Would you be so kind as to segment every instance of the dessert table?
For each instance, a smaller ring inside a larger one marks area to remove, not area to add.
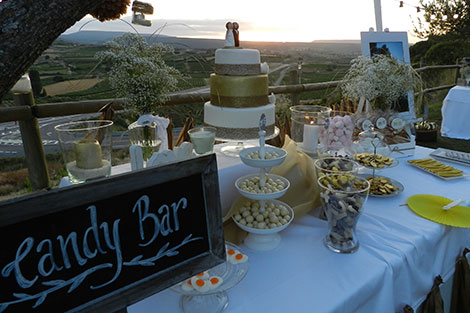
[[[237,285],[228,291],[229,303],[226,313],[267,312],[401,312],[404,305],[409,304],[416,310],[424,300],[432,285],[435,276],[440,274],[445,282],[453,276],[455,258],[470,244],[470,229],[458,228],[440,225],[417,216],[404,204],[409,196],[417,194],[432,194],[444,196],[454,200],[458,198],[469,200],[470,182],[468,178],[445,181],[407,165],[406,159],[427,157],[432,150],[418,146],[414,157],[401,158],[398,167],[384,170],[380,174],[400,181],[405,187],[401,194],[388,198],[368,198],[357,226],[357,232],[360,246],[357,252],[352,254],[337,254],[327,249],[322,242],[327,232],[327,222],[310,215],[296,219],[282,234],[281,244],[272,251],[252,251],[242,244],[241,247],[249,257],[250,266],[247,276]],[[226,157],[218,154],[219,176],[222,206],[225,212],[238,194],[232,184],[238,177],[257,170],[246,166],[238,159]],[[129,313],[178,312],[180,295],[170,290],[165,290],[127,308]],[[468,173],[468,167],[454,165]]]
[[[470,118],[470,87],[462,86],[456,86],[450,89],[443,103],[441,110],[442,115],[441,136],[459,139],[470,139],[470,129],[468,126],[468,122]]]

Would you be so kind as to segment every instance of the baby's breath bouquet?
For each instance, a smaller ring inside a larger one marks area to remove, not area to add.
[[[167,118],[152,114],[158,106],[162,105],[168,98],[168,94],[177,88],[178,79],[182,77],[179,71],[166,64],[163,57],[165,53],[172,53],[172,48],[158,44],[149,45],[143,37],[129,33],[112,40],[107,45],[108,50],[97,53],[96,57],[101,61],[111,65],[111,69],[108,74],[111,86],[115,89],[118,96],[124,97],[126,110],[140,114],[139,119],[128,127],[129,131],[129,138],[132,145],[141,146],[145,161],[155,152],[168,148],[168,141],[166,129],[170,123]]]
[[[106,44],[108,50],[96,53],[96,57],[101,61],[111,64],[111,71],[108,73],[111,86],[115,89],[118,96],[124,97],[126,103],[127,109],[140,114],[151,113],[168,98],[168,93],[176,90],[178,80],[181,76],[180,72],[176,69],[166,64],[163,58],[163,54],[173,52],[170,47],[159,44],[155,44],[149,45],[143,37],[130,33],[118,37]]]
[[[421,89],[422,83],[420,76],[412,67],[397,60],[390,56],[382,55],[377,55],[372,58],[365,56],[359,56],[351,61],[351,66],[343,81],[341,88],[344,97],[354,100],[358,100],[362,97],[369,101],[374,109],[386,110],[392,108],[399,98],[406,95],[411,90],[417,90]]]

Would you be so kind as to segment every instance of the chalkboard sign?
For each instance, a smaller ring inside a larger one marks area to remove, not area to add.
[[[225,258],[225,253],[216,160],[214,154],[157,168],[143,170],[6,202],[0,204],[0,236],[1,240],[0,269],[0,312],[75,312],[79,311],[114,312],[166,288],[195,274],[221,263]]]

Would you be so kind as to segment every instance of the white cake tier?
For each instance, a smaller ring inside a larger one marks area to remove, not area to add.
[[[252,49],[235,49],[217,49],[215,55],[215,64],[231,64],[235,65],[248,64],[260,64],[260,54],[258,50]]]
[[[212,105],[210,102],[206,102],[204,106],[204,123],[211,126],[227,128],[234,128],[238,129],[247,128],[258,128],[260,117],[264,113],[266,117],[266,126],[274,125],[275,121],[275,104],[268,104],[263,106],[246,108],[232,108],[216,106]]]

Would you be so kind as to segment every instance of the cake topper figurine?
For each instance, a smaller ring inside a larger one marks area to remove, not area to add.
[[[233,31],[234,41],[234,45],[235,47],[239,47],[239,24],[236,22],[234,22],[233,25]]]
[[[235,47],[235,42],[233,28],[233,23],[231,22],[227,22],[226,24],[227,32],[226,30],[225,43],[225,47]]]

